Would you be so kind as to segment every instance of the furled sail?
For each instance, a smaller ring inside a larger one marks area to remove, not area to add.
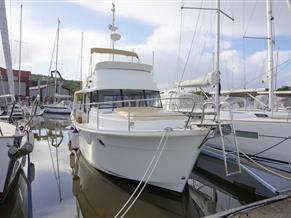
[[[179,86],[180,87],[202,87],[215,85],[216,81],[216,73],[214,72],[212,72],[205,75],[192,80],[186,80],[180,83]]]
[[[11,54],[9,41],[9,37],[8,30],[6,13],[5,6],[5,0],[0,0],[0,24],[1,36],[3,48],[4,55],[6,66],[8,79],[9,89],[9,94],[13,95],[15,94],[14,85],[14,80],[12,67]]]
[[[288,4],[290,11],[291,9],[291,0],[287,0],[287,4]]]

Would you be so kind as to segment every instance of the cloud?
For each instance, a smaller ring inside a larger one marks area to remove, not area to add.
[[[187,66],[184,73],[183,79],[191,79],[212,70],[216,28],[215,19],[215,13],[211,11],[187,10],[180,11],[181,1],[116,1],[116,21],[121,31],[127,23],[120,23],[121,17],[137,20],[140,24],[130,30],[136,32],[142,31],[144,22],[150,24],[153,28],[152,32],[140,43],[131,43],[126,40],[122,40],[116,44],[117,47],[137,51],[144,62],[152,63],[152,51],[155,51],[155,68],[154,77],[161,88],[169,88],[181,77],[186,61],[194,32],[195,36]],[[241,40],[244,33],[255,36],[266,36],[266,17],[264,1],[253,1],[249,2],[237,1],[230,2],[222,0],[221,9],[235,18],[234,23],[224,16],[221,17],[221,41],[221,64],[222,80],[225,88],[242,87],[245,76],[247,81],[264,73],[265,63],[265,49],[256,51],[248,55],[245,60],[237,42]],[[22,60],[24,69],[30,70],[34,73],[47,74],[51,57],[55,35],[57,15],[55,20],[46,21],[53,23],[49,27],[38,20],[34,20],[31,15],[34,11],[30,8],[30,4],[24,1],[23,52]],[[80,76],[80,51],[81,29],[76,27],[70,27],[68,20],[65,28],[61,27],[60,38],[59,67],[65,78],[72,78],[78,80]],[[84,32],[84,49],[83,74],[88,73],[89,59],[89,51],[91,47],[109,47],[109,34],[107,29],[101,29],[97,28]],[[291,27],[287,29],[291,14],[285,2],[277,1],[273,3],[274,12],[275,34],[291,38]],[[68,1],[67,4],[73,4],[94,12],[105,14],[111,19],[111,1]],[[15,42],[18,38],[18,25],[19,21],[17,16],[12,16],[12,22],[13,44],[13,54],[14,66],[18,67],[18,50]],[[11,14],[15,15],[19,14],[19,2],[12,4]],[[185,6],[201,6],[201,1],[184,1]],[[204,1],[202,7],[215,7],[214,1]],[[252,80],[250,86],[261,86],[260,79]],[[284,75],[291,72],[285,69]],[[82,22],[91,22],[87,19]],[[82,19],[81,13],[78,19]],[[279,60],[283,59],[283,53]],[[75,10],[71,12],[78,14]]]

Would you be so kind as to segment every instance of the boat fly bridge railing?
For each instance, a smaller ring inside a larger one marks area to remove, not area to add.
[[[74,116],[76,122],[85,124],[91,122],[91,123],[95,121],[95,116],[93,121],[91,116],[90,118],[90,113],[94,112],[94,115],[96,115],[96,129],[102,129],[100,118],[101,115],[113,114],[114,113],[119,115],[127,120],[126,128],[123,130],[129,131],[133,131],[134,123],[136,121],[147,121],[170,120],[183,120],[181,129],[193,128],[188,124],[190,119],[193,119],[196,115],[200,120],[201,116],[201,113],[194,115],[190,113],[185,113],[174,111],[168,111],[163,109],[162,101],[165,100],[182,99],[180,98],[150,98],[148,99],[134,99],[128,100],[108,101],[102,102],[78,103],[74,102],[74,104],[72,116]],[[184,100],[188,100],[193,102],[192,112],[194,111],[195,103],[192,98],[181,98]]]

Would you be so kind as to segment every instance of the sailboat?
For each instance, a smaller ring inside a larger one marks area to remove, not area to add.
[[[60,24],[60,20],[58,20],[57,34],[56,39],[56,51],[55,70],[51,72],[51,76],[54,77],[55,87],[54,103],[50,104],[47,104],[43,105],[43,113],[46,114],[50,114],[69,115],[71,112],[71,106],[72,108],[71,101],[71,96],[69,95],[63,95],[58,93],[58,87],[57,83],[58,83],[56,75],[57,76],[58,74],[61,79],[62,79],[60,72],[58,70],[58,56],[59,38]],[[54,75],[55,73],[55,76],[52,76]]]
[[[263,161],[273,161],[288,164],[291,162],[291,132],[290,111],[280,112],[275,111],[274,106],[273,63],[272,44],[272,23],[273,19],[272,14],[271,0],[266,0],[267,18],[267,24],[268,34],[267,39],[268,43],[268,67],[267,71],[269,74],[269,107],[270,111],[260,111],[256,110],[242,111],[233,111],[233,122],[240,150],[255,158],[259,158]],[[184,81],[180,84],[180,87],[196,87],[212,85],[213,79],[213,73],[194,80]],[[207,144],[217,148],[219,147],[220,141],[219,137],[215,137],[208,140]],[[222,121],[228,121],[232,118],[229,115],[228,111],[221,110],[220,117]],[[225,140],[226,150],[233,150],[233,143],[229,140]],[[183,94],[178,92],[176,96]],[[201,113],[201,110],[196,111]]]
[[[189,117],[175,112],[167,112],[162,106],[159,91],[152,75],[152,66],[141,62],[136,52],[116,49],[113,44],[122,37],[116,32],[115,19],[115,7],[113,3],[113,21],[109,28],[111,32],[111,42],[112,48],[91,48],[91,54],[108,55],[112,60],[99,62],[95,66],[95,70],[88,76],[87,81],[83,89],[75,93],[74,100],[74,108],[72,114],[72,120],[79,133],[80,150],[85,159],[95,168],[111,175],[119,177],[151,184],[158,187],[177,192],[182,192],[192,169],[197,159],[204,141],[209,133],[210,127],[201,126],[194,124],[188,126]],[[132,61],[116,61],[117,56],[130,59]]]

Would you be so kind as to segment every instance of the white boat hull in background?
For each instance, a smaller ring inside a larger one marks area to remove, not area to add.
[[[133,180],[140,181],[144,174],[152,158],[161,139],[162,134],[161,130],[153,136],[152,132],[147,135],[141,135],[129,132],[123,135],[119,135],[113,132],[101,131],[97,132],[85,130],[81,126],[77,126],[79,133],[79,141],[81,153],[89,163],[97,169],[112,175]],[[167,143],[155,170],[149,180],[149,184],[178,192],[182,192],[194,165],[198,157],[203,141],[209,130],[205,129],[200,131],[188,131],[188,133],[176,131],[171,132]]]
[[[19,163],[17,163],[11,164],[11,161],[8,155],[9,147],[14,145],[15,144],[15,140],[18,140],[20,144],[19,146],[25,145],[23,144],[27,142],[27,137],[23,137],[23,132],[18,132],[18,134],[16,128],[14,125],[4,122],[0,122],[0,127],[3,134],[0,138],[0,158],[1,162],[0,167],[0,193],[7,192],[8,189],[16,174],[17,170],[20,165],[20,163],[19,162],[23,159],[21,158],[15,161]],[[11,173],[9,175],[7,174],[10,169]]]
[[[42,113],[53,114],[58,114],[63,115],[61,114],[68,115],[71,113],[71,108],[65,106],[51,105],[45,105],[44,108],[44,112]]]
[[[234,126],[236,130],[238,143],[240,150],[249,155],[253,155],[255,156],[280,162],[291,163],[291,123],[287,123],[286,121],[270,119],[268,118],[254,118],[248,119],[234,120]],[[221,144],[219,136],[208,140],[206,144],[216,147]],[[233,141],[232,136],[229,136],[229,140],[225,140],[226,148],[228,150],[233,150],[234,148],[233,144],[229,141]]]
[[[8,157],[8,153],[9,147],[6,145],[12,145],[14,140],[14,138],[12,137],[3,138],[5,137],[1,138],[0,139],[0,158],[1,162],[0,169],[0,192],[3,192],[4,190],[5,183],[7,175],[9,163],[10,162],[10,158]]]

